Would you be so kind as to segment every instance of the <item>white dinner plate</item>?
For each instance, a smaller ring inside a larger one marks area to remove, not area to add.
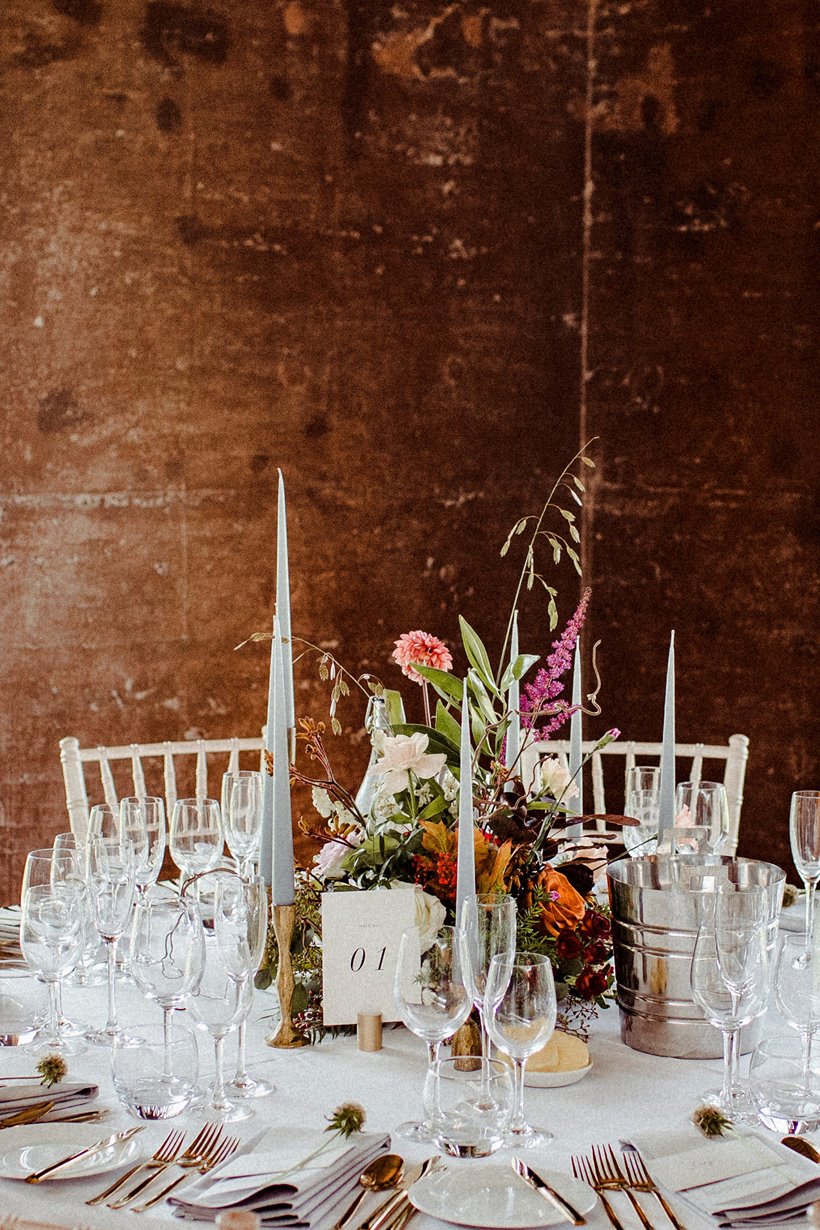
[[[584,1068],[567,1071],[544,1072],[536,1071],[529,1071],[525,1068],[524,1082],[525,1086],[537,1088],[553,1088],[569,1086],[583,1079],[591,1070],[593,1066],[591,1060]]]
[[[6,1129],[3,1135],[4,1139],[16,1134],[14,1143],[3,1139],[0,1149],[0,1178],[24,1180],[31,1173],[46,1167],[102,1138],[99,1124],[81,1127],[55,1124]],[[113,1144],[104,1150],[89,1155],[47,1177],[44,1181],[61,1181],[98,1175],[125,1165],[141,1151],[142,1144],[137,1136]]]
[[[566,1224],[566,1218],[524,1180],[515,1174],[510,1165],[491,1164],[478,1166],[472,1163],[431,1173],[416,1182],[409,1190],[410,1201],[420,1211],[434,1217],[466,1227],[480,1227],[486,1230],[521,1230],[525,1228]],[[598,1200],[595,1192],[585,1183],[563,1173],[538,1169],[539,1175],[584,1214],[592,1210]]]

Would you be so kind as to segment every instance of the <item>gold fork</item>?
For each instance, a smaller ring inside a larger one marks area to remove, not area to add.
[[[654,1230],[652,1225],[635,1194],[630,1188],[630,1184],[626,1176],[618,1165],[614,1152],[610,1146],[594,1146],[592,1148],[592,1169],[601,1186],[611,1190],[621,1190],[626,1194],[637,1214],[645,1230]]]
[[[101,1203],[115,1192],[137,1173],[145,1169],[152,1169],[166,1162],[166,1155],[175,1150],[167,1160],[172,1160],[181,1145],[184,1134],[180,1131],[172,1131],[165,1139],[155,1152],[153,1156],[145,1161],[134,1166],[98,1195],[86,1201],[87,1205],[95,1205]]]
[[[194,1164],[202,1159],[217,1142],[222,1132],[222,1127],[216,1124],[206,1123],[185,1151],[180,1154],[178,1149],[158,1168],[157,1172],[149,1175],[124,1195],[109,1203],[109,1207],[118,1209],[123,1207],[136,1197],[158,1177],[170,1165]]]
[[[571,1161],[572,1172],[575,1177],[585,1182],[597,1192],[609,1220],[615,1230],[624,1230],[622,1225],[600,1185],[596,1180],[591,1167],[586,1158],[572,1156]]]
[[[640,1154],[632,1151],[622,1152],[623,1159],[632,1187],[636,1190],[652,1194],[656,1197],[670,1221],[676,1230],[685,1230],[685,1228],[653,1181]]]
[[[224,1161],[234,1153],[240,1142],[239,1138],[227,1138],[206,1157],[198,1162],[177,1162],[183,1169],[183,1174],[179,1176],[161,1191],[139,1206],[133,1206],[131,1211],[140,1213],[150,1208],[166,1197],[173,1190],[188,1178],[193,1177],[192,1171],[204,1175]]]

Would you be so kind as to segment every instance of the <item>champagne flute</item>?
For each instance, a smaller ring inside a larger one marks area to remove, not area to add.
[[[788,1024],[802,1036],[802,1088],[806,1095],[810,1095],[811,1053],[814,1036],[820,1028],[820,953],[812,951],[807,954],[803,937],[796,935],[784,935],[777,965],[775,983],[775,995],[777,1006]]]
[[[88,844],[88,866],[91,901],[95,926],[107,949],[108,967],[108,1012],[106,1024],[102,1029],[89,1032],[86,1036],[89,1041],[98,1045],[113,1046],[116,1041],[121,1045],[139,1044],[139,1040],[125,1031],[118,1023],[116,1006],[115,981],[117,944],[131,921],[135,892],[136,857],[133,846],[126,840],[106,840],[100,837],[92,837]]]
[[[95,837],[100,837],[106,840],[115,840],[119,838],[121,832],[119,810],[111,807],[107,804],[96,804],[90,807],[88,825],[86,835],[86,842]]]
[[[805,926],[804,959],[810,961],[813,942],[815,891],[820,875],[820,790],[802,790],[792,793],[790,812],[790,835],[792,855],[795,867],[805,887]]]
[[[241,875],[247,880],[251,877],[252,868],[258,857],[261,836],[262,814],[262,776],[260,772],[239,770],[225,773],[222,780],[222,815],[228,849],[237,861]]]
[[[638,826],[624,826],[623,831],[624,844],[631,857],[638,857],[656,852],[659,823],[660,795],[660,768],[656,766],[634,766],[627,772],[624,810],[625,814],[639,820]]]
[[[224,843],[220,806],[216,800],[204,798],[189,798],[179,800],[175,803],[170,824],[169,843],[171,857],[185,879],[214,868],[222,855]]]
[[[244,907],[244,921],[250,953],[252,976],[259,967],[266,947],[268,928],[268,892],[264,880],[258,874],[249,880],[243,879],[239,881],[240,889],[234,889],[234,894],[240,890]],[[246,1046],[247,1016],[239,1022],[237,1044],[237,1064],[234,1076],[227,1086],[229,1095],[234,1098],[253,1098],[267,1096],[274,1092],[274,1086],[264,1078],[251,1076],[246,1069]],[[223,881],[217,890],[215,905],[215,929],[218,942],[229,922],[230,890]]]
[[[493,893],[469,895],[465,898],[462,909],[461,928],[462,958],[465,983],[480,1019],[484,1053],[488,1059],[492,1056],[485,1014],[485,994],[490,963],[494,955],[505,956],[511,963],[516,944],[516,902],[508,895]]]
[[[517,952],[511,961],[505,954],[492,957],[486,983],[484,1012],[490,1035],[497,1048],[511,1059],[514,1071],[514,1112],[508,1127],[508,1143],[517,1147],[535,1147],[550,1143],[554,1137],[548,1130],[532,1128],[524,1114],[524,1071],[527,1058],[543,1047],[554,1032],[557,1014],[557,1000],[551,962],[547,956],[528,952]]]
[[[695,829],[703,829],[705,852],[713,854],[720,854],[729,840],[729,813],[728,800],[724,783],[701,781],[679,783],[676,789],[676,800],[675,809],[676,817],[680,817],[682,812],[688,819],[688,827]]]
[[[473,1004],[465,985],[456,929],[445,925],[431,936],[414,927],[402,933],[394,978],[394,993],[397,1006],[405,1026],[427,1043],[428,1079],[438,1061],[441,1043],[457,1031],[466,1021]],[[432,1140],[429,1122],[406,1121],[393,1130],[396,1135],[419,1142]]]
[[[165,806],[162,798],[150,796],[140,797],[130,796],[120,800],[120,822],[122,835],[132,842],[137,853],[137,863],[135,880],[138,898],[145,899],[151,887],[157,881],[163,862],[166,846]]]
[[[21,905],[20,945],[25,960],[31,970],[46,983],[49,994],[49,1008],[47,1022],[39,1031],[30,1048],[37,1053],[55,1050],[69,1056],[85,1049],[76,1039],[67,1037],[60,1029],[57,994],[58,981],[73,969],[79,959],[84,941],[84,924],[80,890],[66,882],[41,884],[23,889]]]
[[[709,1022],[721,1030],[724,1044],[723,1084],[720,1091],[709,1091],[704,1097],[715,1104],[731,1122],[756,1122],[755,1110],[737,1079],[739,1030],[766,1011],[770,987],[769,969],[766,945],[768,918],[766,898],[763,890],[750,888],[739,891],[722,891],[702,895],[703,918],[696,939],[691,968],[691,985],[694,999]]]

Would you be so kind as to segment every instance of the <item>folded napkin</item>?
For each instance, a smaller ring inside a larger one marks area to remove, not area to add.
[[[633,1135],[629,1143],[639,1150],[655,1182],[668,1192],[679,1197],[702,1215],[714,1218],[719,1226],[750,1230],[803,1218],[807,1206],[820,1198],[820,1166],[778,1144],[748,1132],[736,1130],[722,1139],[707,1140],[692,1127],[687,1130],[655,1133],[651,1136]]]
[[[265,1129],[252,1138],[222,1165],[187,1188],[184,1195],[169,1198],[178,1217],[213,1221],[224,1209],[251,1209],[260,1217],[263,1227],[287,1227],[296,1230],[326,1230],[334,1224],[358,1186],[358,1179],[366,1165],[389,1147],[389,1135],[360,1134],[347,1138],[330,1138],[324,1133],[314,1130],[275,1127]]]
[[[4,1118],[40,1102],[53,1101],[55,1105],[52,1111],[44,1117],[44,1121],[58,1121],[62,1114],[73,1112],[76,1108],[96,1099],[98,1095],[98,1086],[73,1082],[64,1082],[48,1087],[40,1083],[0,1084],[0,1127]]]

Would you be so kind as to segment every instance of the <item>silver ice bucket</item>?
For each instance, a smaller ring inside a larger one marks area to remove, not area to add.
[[[693,888],[702,887],[703,862],[688,856],[649,855],[637,858],[626,857],[608,865],[607,876],[612,919],[615,974],[622,1040],[633,1049],[657,1055],[685,1058],[719,1058],[722,1054],[722,1034],[707,1022],[691,996],[690,969],[698,926],[698,893],[688,886],[694,870]],[[708,861],[718,878],[725,878],[741,887],[764,886],[769,898],[769,950],[773,960],[786,872],[773,864],[753,860],[710,857]],[[757,1022],[740,1035],[744,1054],[756,1044]]]

